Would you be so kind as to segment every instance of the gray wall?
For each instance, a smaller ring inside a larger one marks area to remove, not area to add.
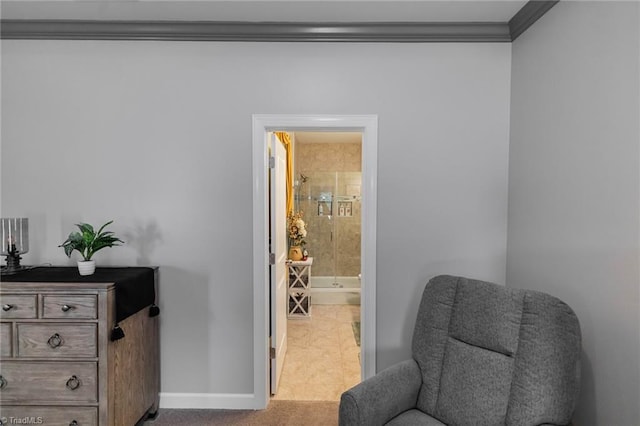
[[[560,297],[572,306],[581,321],[583,337],[583,387],[576,417],[577,425],[635,425],[640,421],[639,280],[639,118],[639,51],[639,4],[635,2],[560,2],[513,44],[507,279],[507,285],[541,290]]]
[[[379,114],[377,313],[378,369],[409,356],[410,335],[421,290],[430,277],[443,272],[470,275],[504,283],[506,256],[507,177],[511,48],[510,44],[364,44],[11,41],[2,41],[2,216],[29,216],[32,253],[25,255],[25,263],[71,264],[58,247],[77,221],[101,222],[115,218],[113,229],[127,241],[126,246],[102,251],[95,257],[99,264],[160,264],[161,286],[162,392],[252,393],[252,378],[252,253],[251,114],[258,113]]]

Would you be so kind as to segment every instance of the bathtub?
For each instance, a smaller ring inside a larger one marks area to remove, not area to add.
[[[360,292],[361,294],[360,280],[358,276],[345,276],[341,277],[325,276],[310,276],[311,288],[311,304],[349,304],[360,305]]]

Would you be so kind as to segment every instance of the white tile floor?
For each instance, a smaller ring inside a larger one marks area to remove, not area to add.
[[[288,319],[288,347],[278,392],[272,399],[283,400],[308,400],[339,401],[341,393],[360,382],[360,348],[356,343],[351,322],[360,321],[360,305],[312,305],[311,319]]]

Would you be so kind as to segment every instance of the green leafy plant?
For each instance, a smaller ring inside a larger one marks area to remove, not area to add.
[[[114,221],[110,221],[101,226],[96,233],[92,225],[84,223],[76,224],[81,232],[73,231],[69,236],[59,247],[63,247],[66,255],[70,258],[73,251],[76,250],[80,253],[85,261],[89,261],[95,253],[103,248],[117,246],[125,242],[115,236],[113,232],[103,230]]]

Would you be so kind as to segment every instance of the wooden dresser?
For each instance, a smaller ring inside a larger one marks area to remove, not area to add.
[[[39,271],[37,281],[7,282],[3,280],[0,284],[0,418],[3,425],[18,424],[30,424],[76,426],[133,426],[141,419],[155,415],[158,409],[159,381],[158,311],[154,304],[157,281],[157,269],[146,268],[98,268],[94,277],[81,277],[76,273],[69,282],[46,282],[47,271]],[[152,296],[147,291],[146,300],[133,293],[137,293],[135,269],[147,275],[152,274]],[[118,289],[120,273],[126,275],[130,287]],[[59,268],[52,268],[51,276],[58,280],[65,279]]]

